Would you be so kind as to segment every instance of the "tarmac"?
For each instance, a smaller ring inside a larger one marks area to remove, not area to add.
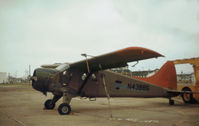
[[[32,89],[30,85],[27,84],[21,85],[0,84],[0,126],[65,126],[129,126],[199,126],[199,104],[184,104],[181,98],[175,98],[175,105],[171,106],[168,103],[168,99],[160,98],[111,98],[111,105],[110,109],[106,98],[99,98],[95,101],[89,101],[89,99],[79,98],[73,98],[71,103],[72,111],[70,115],[59,115],[57,111],[58,106],[63,102],[61,98],[57,103],[55,109],[51,110],[45,110],[43,106],[44,102],[48,99],[53,97],[50,93],[46,96],[39,92]]]

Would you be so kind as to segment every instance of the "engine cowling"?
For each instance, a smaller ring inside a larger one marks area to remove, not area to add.
[[[52,79],[53,75],[57,73],[58,71],[56,69],[44,68],[38,68],[36,69],[35,69],[32,78],[31,76],[32,83],[32,87],[37,90],[42,92],[42,93],[46,95],[47,91],[49,91],[49,86],[51,82],[50,79]]]

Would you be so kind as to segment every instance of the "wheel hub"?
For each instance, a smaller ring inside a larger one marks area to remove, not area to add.
[[[64,113],[67,113],[68,111],[68,107],[66,106],[65,105],[62,109],[63,114]]]

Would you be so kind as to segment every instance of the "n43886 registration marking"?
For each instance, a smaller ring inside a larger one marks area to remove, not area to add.
[[[116,90],[124,90],[139,91],[148,91],[149,90],[149,86],[147,85],[135,83],[122,84],[121,81],[119,84],[118,81],[115,81],[114,86]]]

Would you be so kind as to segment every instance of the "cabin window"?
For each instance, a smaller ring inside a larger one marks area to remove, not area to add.
[[[69,68],[69,64],[63,64],[59,65],[59,66],[54,69],[56,69],[60,71],[63,71],[68,69]]]

